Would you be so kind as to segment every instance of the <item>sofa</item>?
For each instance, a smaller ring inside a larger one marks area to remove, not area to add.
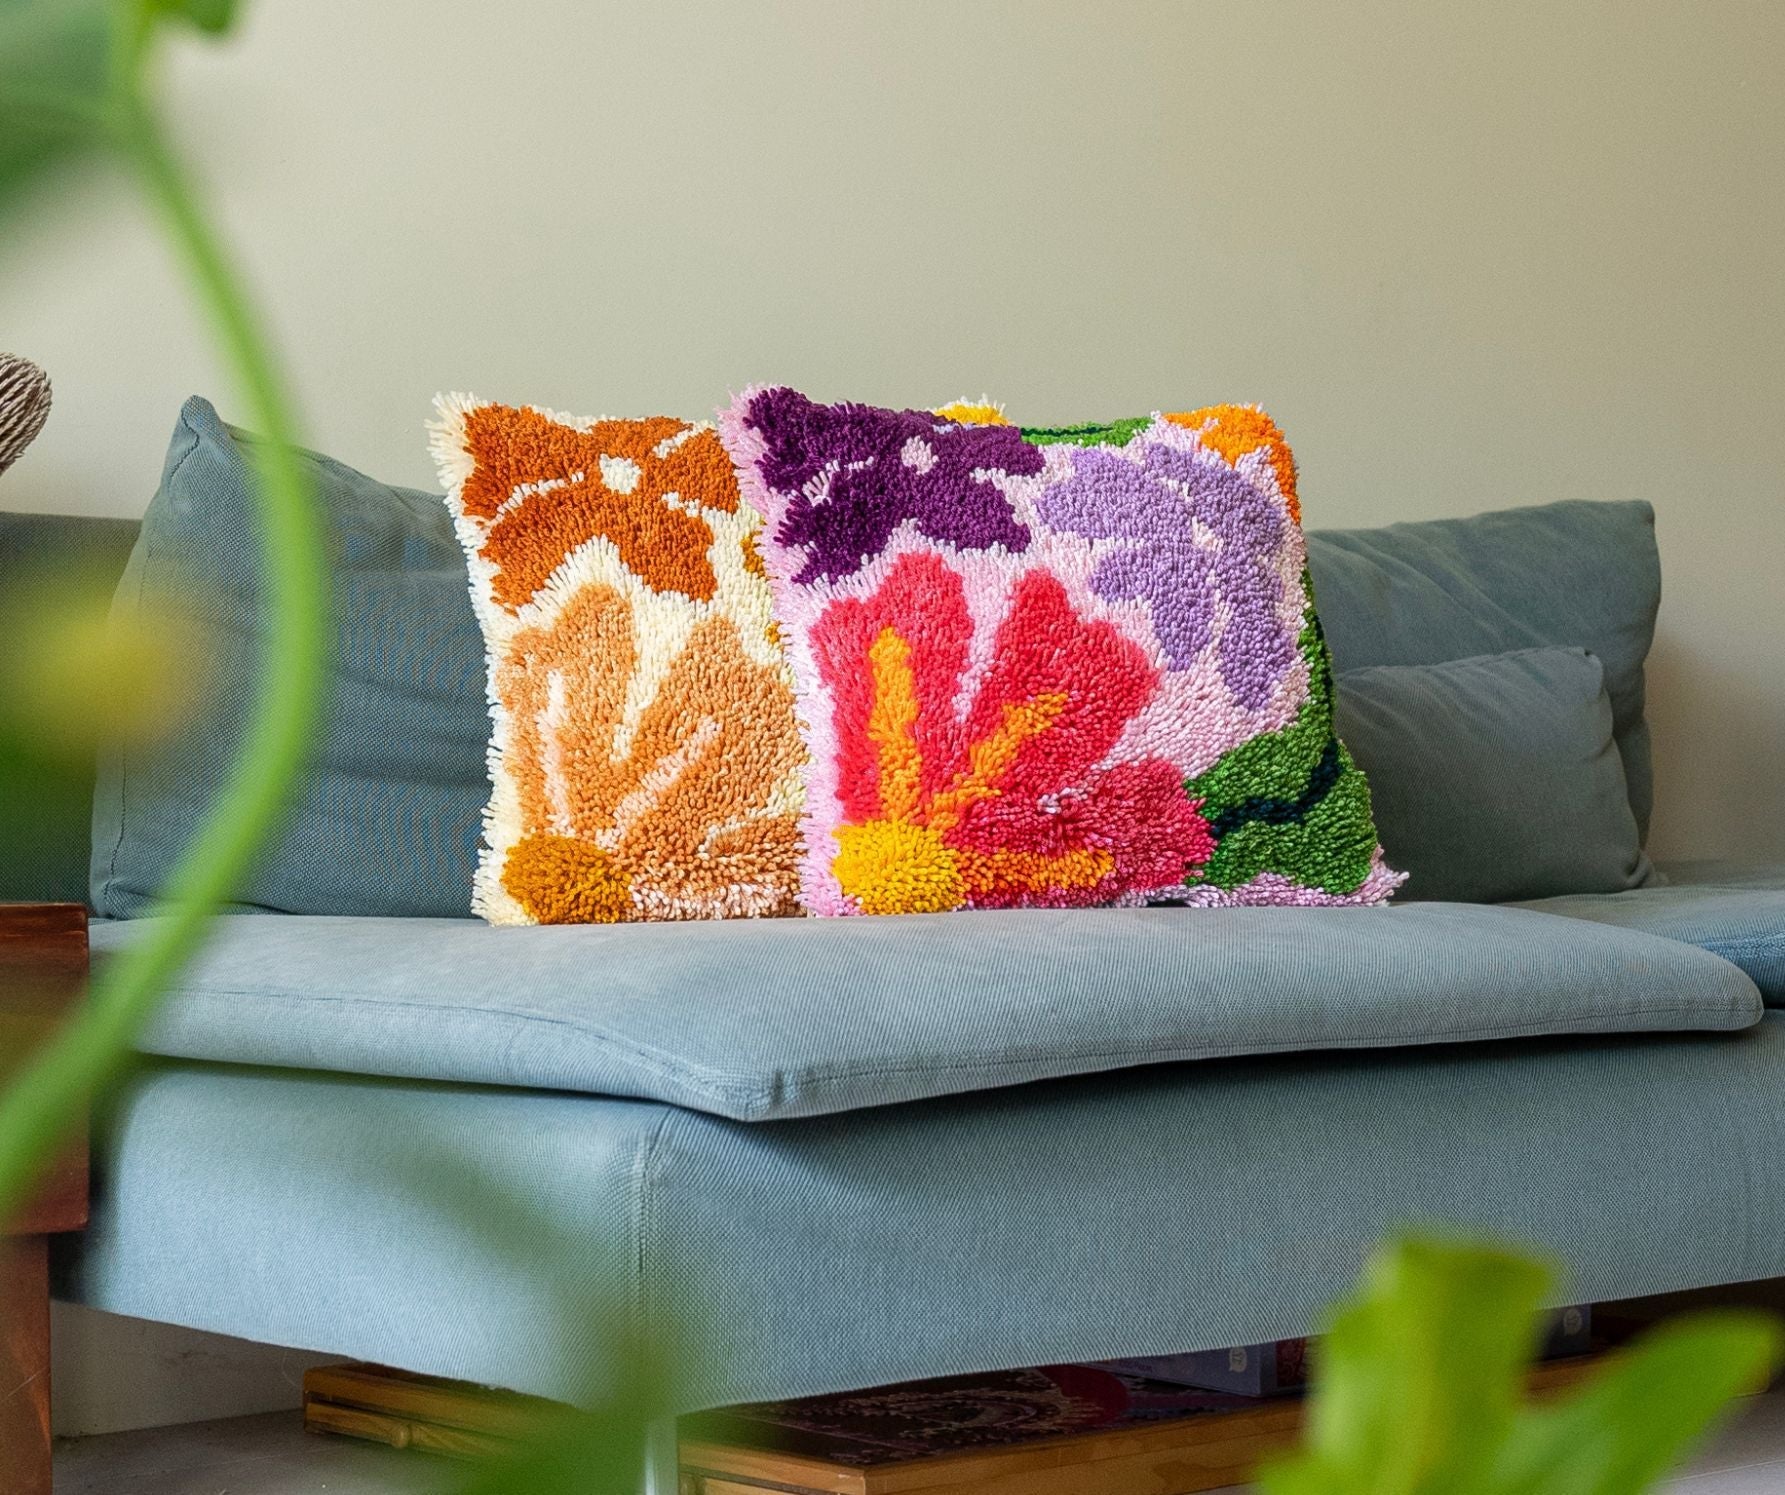
[[[505,929],[414,910],[393,875],[353,860],[387,837],[338,814],[316,766],[317,834],[343,843],[299,868],[328,897],[331,871],[389,891],[388,911],[277,913],[274,894],[248,896],[178,982],[98,1131],[92,1228],[64,1244],[58,1291],[100,1309],[575,1401],[613,1394],[631,1370],[614,1348],[642,1337],[664,1353],[685,1410],[983,1369],[1221,1347],[1307,1333],[1384,1232],[1427,1223],[1527,1242],[1565,1265],[1564,1300],[1601,1300],[1785,1274],[1785,867],[1632,863],[1619,890],[1483,902],[1415,900],[1380,909],[1122,909]],[[1641,679],[1660,595],[1653,516],[1644,504],[1571,502],[1457,520],[1310,534],[1310,567],[1344,695],[1346,675],[1556,645],[1585,651],[1602,666],[1614,761],[1640,839],[1653,798]],[[113,783],[104,771],[92,821],[15,804],[0,894],[96,898],[96,958],[139,935],[153,905],[128,902]],[[146,544],[123,522],[0,516],[0,567],[77,554],[138,586]],[[414,638],[417,620],[374,615],[351,579],[337,593],[343,698],[363,703],[390,654],[379,628]],[[428,679],[471,714],[483,706],[464,670],[440,666]],[[385,736],[428,705],[421,689],[386,700]],[[203,794],[188,770],[165,793]]]

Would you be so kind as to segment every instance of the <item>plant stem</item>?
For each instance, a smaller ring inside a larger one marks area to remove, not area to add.
[[[256,709],[240,756],[207,821],[183,854],[164,891],[166,914],[141,938],[106,960],[80,1016],[55,1036],[0,1095],[0,1219],[8,1215],[32,1184],[43,1162],[85,1103],[130,1066],[133,1039],[152,1013],[165,987],[202,939],[206,920],[238,885],[283,806],[288,785],[306,753],[319,712],[328,636],[328,576],[322,527],[309,483],[294,454],[290,405],[238,281],[179,164],[140,99],[130,92],[119,105],[117,141],[186,261],[198,295],[231,365],[253,420],[268,439],[256,447],[265,641]]]

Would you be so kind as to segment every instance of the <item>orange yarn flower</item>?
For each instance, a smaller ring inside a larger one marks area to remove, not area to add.
[[[1302,516],[1296,489],[1296,467],[1293,454],[1280,428],[1266,412],[1255,406],[1225,404],[1205,407],[1189,412],[1165,414],[1166,421],[1197,431],[1204,444],[1219,453],[1230,464],[1237,464],[1239,457],[1264,448],[1292,520],[1299,525]]]
[[[712,598],[717,582],[706,552],[712,537],[688,500],[730,512],[738,507],[738,495],[730,464],[714,430],[671,418],[596,421],[583,430],[529,408],[484,403],[464,414],[464,448],[474,464],[460,499],[466,514],[488,521],[480,552],[492,565],[494,598],[513,612],[535,594],[566,555],[596,534],[613,542],[627,567],[657,591],[677,590],[699,601]],[[664,502],[672,495],[685,499],[680,505]]]
[[[712,429],[672,419],[578,422],[519,407],[445,401],[435,443],[472,565],[473,593],[491,659],[493,793],[476,893],[476,909],[496,922],[554,923],[782,914],[797,908],[801,747],[789,673],[770,614],[768,587],[752,538],[760,517],[741,505],[731,464]]]

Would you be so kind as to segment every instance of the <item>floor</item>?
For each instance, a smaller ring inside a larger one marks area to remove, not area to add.
[[[57,1495],[449,1495],[460,1467],[420,1454],[303,1433],[297,1413],[278,1413],[62,1442],[56,1455]],[[1668,1489],[1668,1495],[1781,1495],[1785,1490],[1785,1390],[1777,1390],[1748,1402],[1737,1420],[1709,1445]],[[1237,1489],[1210,1495],[1245,1495]]]
[[[55,1459],[55,1495],[442,1495],[451,1490],[458,1467],[424,1454],[303,1432],[300,1412],[288,1411],[58,1442]]]

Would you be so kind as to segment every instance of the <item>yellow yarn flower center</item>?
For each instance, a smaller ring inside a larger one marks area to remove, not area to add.
[[[831,867],[842,891],[854,899],[865,914],[888,914],[948,911],[962,906],[967,891],[955,854],[933,828],[902,820],[875,820],[841,827],[834,832],[839,848]]]
[[[964,398],[936,408],[933,413],[940,417],[971,425],[1011,425],[1005,414],[1003,405],[983,398],[976,400]]]

